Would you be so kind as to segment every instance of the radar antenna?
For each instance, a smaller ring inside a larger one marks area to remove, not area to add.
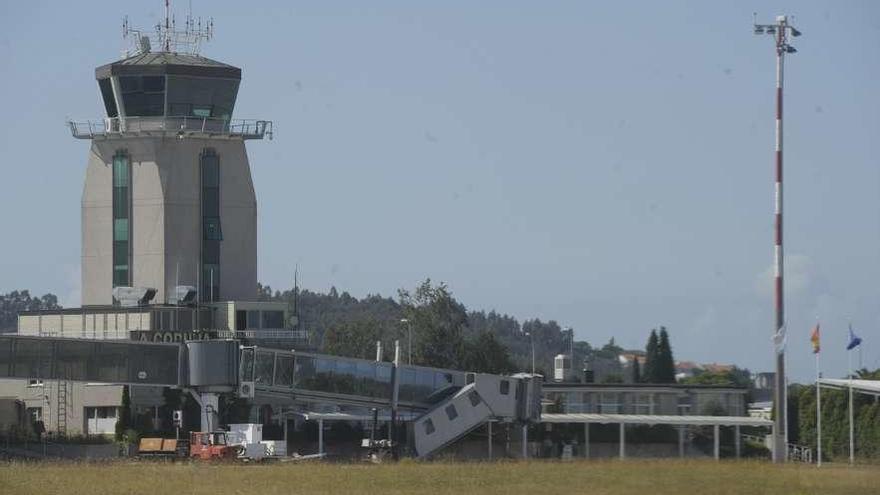
[[[213,37],[214,31],[213,17],[203,23],[201,17],[196,20],[191,13],[191,8],[184,21],[184,26],[182,30],[176,29],[176,21],[172,12],[170,0],[165,0],[165,11],[164,22],[157,23],[153,32],[132,28],[127,15],[123,19],[123,38],[130,41],[131,45],[125,52],[126,56],[149,53],[154,45],[164,52],[184,53],[198,56],[202,42],[210,41]]]

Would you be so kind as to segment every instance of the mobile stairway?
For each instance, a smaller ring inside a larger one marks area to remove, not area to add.
[[[414,421],[413,430],[413,448],[417,457],[425,458],[461,438],[474,429],[490,420],[505,422],[521,422],[538,421],[540,412],[541,381],[530,375],[522,374],[511,376],[503,376],[486,374],[468,373],[466,377],[467,384],[456,393],[444,401],[436,405]]]

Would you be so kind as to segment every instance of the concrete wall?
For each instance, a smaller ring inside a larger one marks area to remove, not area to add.
[[[68,435],[79,435],[85,433],[85,408],[106,406],[113,407],[121,407],[122,385],[95,385],[83,383],[66,382],[67,391],[66,410]],[[0,397],[14,397],[23,402],[25,408],[37,407],[42,408],[42,417],[47,431],[58,431],[58,399],[59,381],[45,381],[42,385],[36,386],[29,385],[28,380],[12,379],[0,379]],[[28,425],[30,420],[26,418]]]
[[[48,335],[60,337],[99,339],[128,339],[130,330],[151,330],[151,314],[147,311],[142,312],[117,313],[113,312],[92,314],[26,314],[18,316],[18,334],[23,335]]]
[[[128,151],[132,166],[132,215],[130,228],[132,245],[131,275],[134,286],[153,287],[158,291],[154,302],[166,302],[166,294],[177,284],[198,286],[201,229],[199,156],[205,148],[213,148],[220,158],[220,212],[223,237],[220,250],[220,299],[252,299],[256,297],[257,271],[257,231],[256,200],[244,142],[239,140],[192,138],[186,139],[139,137],[92,141],[82,200],[82,305],[112,304],[112,158],[118,150]]]

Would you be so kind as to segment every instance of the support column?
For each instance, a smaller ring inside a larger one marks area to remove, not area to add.
[[[324,454],[323,430],[323,419],[318,419],[318,454]]]
[[[619,457],[621,460],[625,459],[625,423],[621,421],[619,425]]]
[[[678,443],[679,457],[684,459],[685,449],[685,426],[678,426]]]
[[[522,447],[522,459],[528,459],[527,443],[528,433],[527,429],[529,425],[525,424],[522,427],[522,435],[521,439]]]
[[[741,441],[740,426],[735,424],[735,455],[738,460],[741,456]]]
[[[487,421],[488,439],[488,456],[489,460],[493,460],[493,443],[492,424],[492,420]]]
[[[584,433],[585,437],[584,444],[584,458],[590,458],[590,423],[584,423]]]
[[[200,430],[204,432],[209,432],[214,430],[218,424],[219,398],[219,394],[210,392],[204,393],[200,393],[190,389],[190,394],[196,401],[199,405],[200,413]]]
[[[281,416],[283,423],[283,434],[284,442],[285,454],[286,456],[289,449],[288,441],[289,443],[289,436],[288,417],[282,412]]]
[[[713,451],[715,460],[720,460],[720,440],[719,438],[720,428],[718,424],[714,424],[713,427],[713,439],[714,447]]]

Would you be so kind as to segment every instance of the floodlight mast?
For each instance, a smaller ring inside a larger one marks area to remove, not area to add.
[[[787,460],[787,416],[785,366],[785,329],[783,279],[783,154],[783,88],[784,58],[786,53],[796,53],[796,49],[789,44],[789,36],[798,37],[802,33],[790,25],[786,15],[777,16],[775,24],[754,24],[754,35],[768,34],[774,37],[776,52],[776,122],[775,135],[776,139],[775,156],[775,232],[774,259],[775,289],[774,293],[775,313],[774,339],[776,363],[774,402],[775,419],[773,445],[773,462],[782,463]]]

